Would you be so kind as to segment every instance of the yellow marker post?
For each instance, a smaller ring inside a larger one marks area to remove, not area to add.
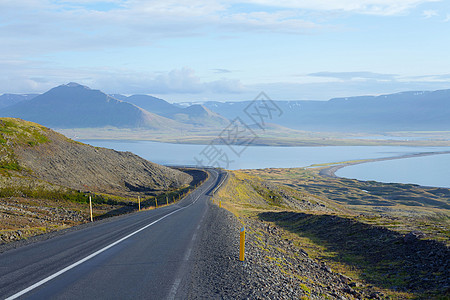
[[[245,227],[242,227],[241,231],[240,232],[240,252],[239,259],[240,261],[244,261],[245,253]]]
[[[141,211],[140,198],[140,196],[138,196],[138,203],[139,211]]]
[[[156,196],[155,199],[156,209],[158,207],[158,203],[157,198]]]
[[[93,221],[93,217],[92,204],[92,200],[90,195],[89,197],[90,211],[90,219],[92,223]]]
[[[167,195],[166,197],[166,204],[168,205],[169,204]]]
[[[219,208],[221,208],[221,201],[219,199]]]

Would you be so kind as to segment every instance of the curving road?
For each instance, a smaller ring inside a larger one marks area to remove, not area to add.
[[[184,199],[173,205],[149,211],[144,211],[118,217],[50,239],[8,251],[0,255],[0,298],[5,299],[118,299],[129,298],[166,299],[180,299],[184,298],[180,284],[188,271],[187,264],[198,233],[202,229],[202,223],[206,210],[208,195],[220,182],[222,178],[217,170],[211,169],[209,179],[201,186]]]

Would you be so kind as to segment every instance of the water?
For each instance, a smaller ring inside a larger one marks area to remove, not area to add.
[[[372,140],[385,140],[390,141],[388,140],[395,141],[411,141],[432,140],[436,140],[436,138],[428,137],[407,136],[346,136],[345,139],[351,139]],[[447,140],[449,139],[444,139]]]
[[[449,151],[450,147],[415,147],[393,146],[340,146],[318,147],[287,147],[253,146],[245,148],[237,147],[233,148],[240,156],[227,146],[214,146],[228,156],[230,162],[229,166],[221,165],[230,169],[251,169],[277,167],[281,168],[304,167],[315,164],[338,162],[351,160],[387,157],[421,152],[442,151]],[[375,163],[369,163],[343,168],[336,175],[364,180],[374,180],[386,182],[401,182],[435,186],[449,186],[449,184],[443,185],[442,178],[450,178],[444,166],[450,166],[449,155],[438,155],[412,159],[431,159],[433,163],[427,162],[422,163],[428,168],[423,167],[413,170],[415,163],[407,159],[386,161],[382,170],[377,172],[378,177],[361,177],[371,172],[372,166],[379,168]],[[156,163],[167,165],[197,165],[195,158],[200,159],[205,158],[201,153],[206,151],[205,145],[172,144],[147,141],[93,140],[81,140],[82,142],[101,147],[109,148],[121,151],[129,151]],[[403,180],[402,174],[389,176],[404,168],[412,179]],[[405,161],[403,166],[393,168],[389,167],[401,162]]]
[[[450,188],[450,154],[437,155],[409,158],[394,160],[373,162],[350,166],[339,169],[336,173],[337,176],[351,178],[355,178],[361,180],[373,180],[382,182],[411,183],[429,186],[445,187]]]

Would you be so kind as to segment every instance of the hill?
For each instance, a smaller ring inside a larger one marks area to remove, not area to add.
[[[283,113],[280,117],[274,118],[271,122],[294,129],[313,131],[343,131],[347,132],[358,131],[376,132],[397,131],[445,131],[450,130],[450,120],[448,116],[450,112],[450,90],[439,90],[431,92],[407,92],[377,96],[369,96],[342,98],[337,98],[326,101],[273,101]],[[242,102],[209,102],[203,103],[206,107],[228,118],[239,116],[245,119],[244,110],[252,101]]]
[[[193,125],[197,127],[214,127],[223,128],[229,124],[229,120],[226,118],[202,105],[191,105],[184,108],[170,103],[162,99],[147,95],[133,95],[128,97],[121,95],[118,96],[124,101],[134,104],[148,111],[181,123]]]
[[[230,121],[226,118],[202,105],[192,105],[185,108],[178,109],[178,112],[170,114],[170,118],[171,118],[177,121],[194,125],[200,127],[208,127],[223,128],[227,126]]]
[[[122,100],[131,103],[144,109],[150,112],[163,116],[167,117],[174,113],[178,111],[178,107],[162,99],[158,98],[148,95],[134,95],[127,97],[123,97]]]
[[[69,83],[69,84],[58,86],[41,95],[37,96],[29,101],[21,102],[17,104],[0,110],[0,116],[7,117],[15,117],[24,119],[42,124],[46,126],[57,128],[73,128],[100,127],[111,126],[121,128],[145,128],[159,130],[168,130],[181,128],[183,125],[169,119],[154,114],[132,104],[118,100],[109,96],[98,90],[94,90],[76,83]]]
[[[0,170],[2,177],[0,188],[10,188],[28,186],[32,186],[51,190],[59,186],[82,191],[87,191],[124,196],[134,195],[138,193],[151,194],[157,191],[165,191],[178,188],[187,184],[192,180],[191,176],[185,173],[150,162],[128,152],[120,152],[108,149],[99,148],[73,141],[60,134],[40,125],[18,119],[6,118],[0,118]]]

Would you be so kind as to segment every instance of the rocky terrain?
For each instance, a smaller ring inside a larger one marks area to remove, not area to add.
[[[325,262],[309,257],[308,252],[294,244],[292,239],[283,238],[283,231],[270,223],[245,218],[246,238],[246,256],[244,262],[239,261],[239,234],[242,224],[233,214],[215,205],[210,205],[209,218],[206,219],[208,231],[203,232],[194,251],[191,275],[184,286],[190,299],[339,299],[384,299],[384,294],[372,286],[366,285],[343,274],[332,270]]]
[[[35,199],[15,198],[2,198],[0,205],[0,221],[1,225],[0,236],[0,245],[6,243],[21,240],[29,237],[62,229],[88,221],[89,213],[82,205],[65,201],[57,206],[49,206],[48,201]]]

